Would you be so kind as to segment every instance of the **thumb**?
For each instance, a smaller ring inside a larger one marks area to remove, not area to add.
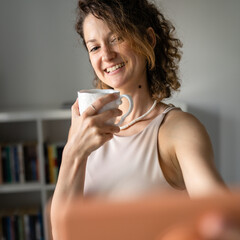
[[[200,236],[199,235],[194,228],[189,225],[185,224],[179,224],[167,230],[164,234],[160,234],[155,240],[185,240],[202,239],[198,237]]]
[[[72,106],[71,109],[72,114],[72,118],[75,118],[80,116],[79,108],[78,101],[78,97]]]

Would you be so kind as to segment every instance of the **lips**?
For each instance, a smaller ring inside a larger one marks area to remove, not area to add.
[[[123,62],[119,64],[114,65],[116,66],[110,67],[105,69],[106,72],[109,73],[116,71],[116,70],[125,66],[125,63]]]

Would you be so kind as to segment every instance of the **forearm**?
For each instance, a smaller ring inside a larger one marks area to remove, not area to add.
[[[64,149],[63,153],[61,166],[55,191],[55,193],[62,197],[75,197],[75,196],[83,193],[85,174],[86,165],[87,159],[87,155],[82,152],[78,153],[70,148],[73,148],[67,144]]]
[[[78,108],[78,101],[76,100],[72,107],[72,120],[67,143],[64,149],[62,157],[62,161],[56,186],[51,205],[51,213],[52,232],[55,239],[59,240],[61,236],[58,236],[58,218],[59,214],[63,208],[62,204],[67,205],[76,197],[83,194],[85,177],[86,166],[88,157],[91,153],[100,147],[106,142],[112,139],[114,133],[120,132],[120,128],[118,126],[107,123],[109,120],[123,114],[119,109],[111,109],[97,115],[98,110],[110,102],[117,99],[119,97],[113,93],[105,96],[94,102],[95,110],[90,107],[80,116]]]
[[[52,229],[53,239],[60,239],[58,235],[58,226],[59,214],[64,206],[62,206],[63,202],[66,207],[75,197],[83,194],[85,174],[86,165],[87,157],[82,154],[76,155],[74,150],[67,144],[64,149],[62,158],[62,162],[56,186],[52,200],[50,214]]]

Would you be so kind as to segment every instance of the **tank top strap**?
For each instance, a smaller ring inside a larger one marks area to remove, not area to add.
[[[160,114],[154,119],[153,120],[147,127],[147,128],[150,127],[156,128],[158,129],[161,125],[164,119],[168,112],[169,112],[174,109],[180,109],[180,108],[175,106],[171,104],[172,105],[168,105],[168,107]]]
[[[171,104],[172,105],[170,105],[161,113],[164,115],[165,115],[170,111],[174,109],[180,109],[180,108],[175,106]]]

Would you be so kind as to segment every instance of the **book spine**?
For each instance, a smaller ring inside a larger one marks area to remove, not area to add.
[[[23,215],[24,225],[24,232],[25,240],[31,240],[30,235],[30,230],[29,219],[29,215],[25,214]]]
[[[54,169],[54,183],[58,182],[57,181],[58,173],[58,165],[57,152],[57,148],[56,144],[53,144],[53,159],[54,167],[53,165]]]
[[[8,145],[9,149],[9,153],[10,169],[10,177],[11,175],[10,180],[11,183],[15,183],[16,182],[15,175],[15,169],[14,154],[14,149],[13,145]]]
[[[19,164],[19,181],[20,183],[24,183],[25,181],[25,173],[24,162],[23,147],[23,143],[22,145],[21,143],[17,145],[18,158]]]
[[[7,155],[6,146],[2,146],[1,150],[2,160],[2,175],[4,176],[2,176],[4,184],[6,181],[7,183]]]
[[[6,181],[7,183],[11,183],[12,181],[11,168],[10,153],[10,147],[9,145],[5,147],[6,153]]]
[[[19,160],[18,153],[18,149],[16,145],[14,145],[13,147],[13,151],[14,167],[14,178],[16,182],[20,182],[19,175],[20,170],[19,167]]]
[[[39,174],[37,172],[37,144],[25,144],[23,148],[24,161],[25,179],[27,181],[35,181],[39,180],[38,177]]]
[[[25,176],[25,180],[26,182],[31,181],[31,167],[29,163],[30,162],[29,160],[29,156],[28,147],[29,146],[25,145],[23,147],[24,158],[24,162]]]
[[[18,226],[19,240],[24,240],[25,239],[24,232],[24,221],[23,216],[21,213],[18,217]]]
[[[58,170],[57,173],[57,178],[58,176],[62,160],[62,155],[64,147],[64,145],[63,144],[59,144],[58,146],[57,144],[57,166]]]
[[[2,147],[0,144],[0,184],[4,183],[3,182],[3,172],[2,157]]]
[[[45,166],[46,170],[46,182],[49,183],[53,184],[57,182],[57,180],[61,163],[62,159],[62,153],[64,148],[64,144],[62,143],[55,143],[53,144],[45,144],[45,156],[46,162]]]
[[[31,166],[32,180],[34,181],[38,181],[38,161],[37,146],[38,145],[34,144],[30,146],[30,156]]]
[[[4,239],[3,230],[3,218],[0,214],[0,240],[3,240]]]
[[[5,240],[43,240],[43,222],[41,221],[42,217],[41,211],[37,209],[23,209],[21,210],[10,210],[2,216],[0,216],[0,240],[4,239]]]
[[[47,146],[48,152],[49,169],[49,179],[51,184],[53,184],[55,182],[54,175],[55,160],[54,157],[54,151],[53,147],[55,147],[51,144]]]
[[[8,238],[9,237],[8,234],[8,222],[7,224],[8,220],[8,217],[6,216],[2,216],[2,232],[3,238],[4,240]]]
[[[45,181],[46,183],[50,183],[50,176],[49,178],[50,174],[49,171],[49,167],[48,152],[48,147],[46,143],[44,145],[44,153],[45,169]]]
[[[27,162],[25,163],[24,155],[23,150],[23,144],[16,144],[12,145],[8,144],[10,145],[0,145],[0,184],[3,183],[24,183],[25,181],[25,168],[28,163]]]

